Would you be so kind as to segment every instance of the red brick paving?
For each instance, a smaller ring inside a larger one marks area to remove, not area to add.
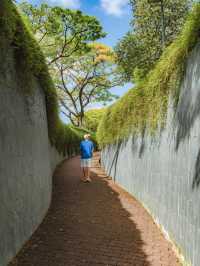
[[[173,251],[170,243],[166,241],[150,216],[136,200],[106,177],[102,170],[98,166],[98,154],[96,154],[94,159],[96,167],[92,169],[93,174],[92,183],[83,183],[79,181],[81,172],[79,166],[79,157],[73,158],[65,162],[56,172],[54,177],[53,194],[52,203],[47,215],[40,226],[18,255],[9,266],[98,266],[181,266]]]

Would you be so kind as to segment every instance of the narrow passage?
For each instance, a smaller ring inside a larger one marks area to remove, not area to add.
[[[92,183],[83,183],[79,181],[80,176],[79,157],[75,157],[64,162],[57,170],[54,176],[53,183],[53,197],[51,205],[47,215],[40,226],[15,259],[8,266],[94,266],[98,265],[113,266],[178,266],[182,265],[178,261],[172,249],[171,244],[166,241],[150,216],[138,202],[131,196],[107,178],[103,171],[99,166],[98,162],[99,154],[96,153],[94,159],[94,168],[92,168]]]

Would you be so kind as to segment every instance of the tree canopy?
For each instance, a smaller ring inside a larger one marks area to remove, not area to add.
[[[99,109],[92,109],[85,112],[84,121],[83,123],[85,128],[86,128],[92,131],[92,132],[96,132],[99,124],[102,118],[106,111],[106,108],[103,108]]]
[[[88,50],[88,46],[87,45],[89,41],[94,41],[98,39],[106,36],[98,20],[94,17],[83,14],[81,11],[77,10],[64,9],[60,7],[51,7],[46,4],[42,4],[39,6],[34,6],[26,2],[22,2],[19,6],[19,8],[23,15],[28,19],[28,23],[31,30],[35,36],[41,47],[47,59],[49,65],[59,61],[60,60],[65,59],[75,54],[80,54]]]
[[[78,126],[82,125],[85,111],[88,105],[92,102],[100,102],[107,103],[118,97],[109,91],[109,89],[120,84],[121,82],[121,77],[116,72],[116,67],[113,63],[113,53],[111,49],[103,44],[94,43],[89,45],[90,49],[89,51],[81,56],[73,57],[70,63],[68,60],[56,65],[56,70],[53,74],[56,86],[58,89],[58,93],[61,105],[61,110],[70,120],[73,124]]]
[[[82,126],[85,109],[90,102],[97,102],[108,103],[117,97],[108,90],[121,83],[120,75],[116,70],[115,55],[111,48],[96,42],[99,39],[105,37],[102,27],[99,22],[95,17],[86,15],[77,10],[64,9],[60,7],[51,7],[46,4],[42,4],[39,6],[33,6],[25,2],[19,4],[19,8],[22,14],[26,18],[28,26],[33,33],[44,53],[49,66],[49,70],[52,76],[57,89],[61,110],[75,126]]]
[[[190,0],[130,0],[132,11],[131,29],[121,40],[116,47],[117,58],[120,66],[123,69],[125,77],[128,81],[132,79],[137,82],[137,81],[144,77],[155,64],[160,57],[165,47],[169,45],[174,40],[181,29],[190,6]]]

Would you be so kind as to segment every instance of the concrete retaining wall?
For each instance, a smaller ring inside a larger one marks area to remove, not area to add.
[[[168,233],[170,237],[180,248],[185,258],[192,266],[200,266],[200,170],[200,68],[200,47],[199,43],[192,53],[187,63],[187,69],[184,81],[181,87],[181,94],[180,99],[176,113],[174,112],[173,107],[169,104],[167,125],[165,129],[153,138],[149,136],[145,133],[139,137],[135,138],[131,136],[128,140],[116,145],[111,145],[105,148],[102,153],[102,161],[107,172],[120,185],[133,195],[147,207],[152,214]]]
[[[8,49],[0,68],[0,170],[0,266],[5,266],[19,250],[28,239],[44,218],[50,204],[52,188],[52,174],[57,163],[64,158],[49,144],[45,100],[44,94],[36,79],[32,88],[33,93],[30,95],[20,92],[22,90],[14,62],[12,49]]]

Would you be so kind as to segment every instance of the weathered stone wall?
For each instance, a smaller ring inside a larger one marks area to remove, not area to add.
[[[181,87],[181,91],[179,103],[175,113],[171,104],[169,107],[167,124],[165,129],[154,137],[150,137],[145,133],[141,136],[136,138],[131,136],[127,141],[117,145],[111,145],[105,148],[102,153],[102,161],[107,172],[114,180],[133,195],[147,207],[155,218],[164,228],[168,233],[170,237],[178,246],[188,262],[195,266],[199,266],[200,262],[200,158],[200,44],[198,44],[192,53],[188,60],[186,74]]]
[[[7,52],[0,64],[0,155],[0,232],[0,266],[5,266],[8,262],[19,250],[28,239],[41,222],[47,211],[51,201],[52,181],[52,173],[57,163],[63,159],[49,143],[45,99],[43,91],[36,79],[32,86],[31,93],[25,94],[22,90],[18,75],[17,66],[14,62],[13,55],[13,50],[8,47]]]

